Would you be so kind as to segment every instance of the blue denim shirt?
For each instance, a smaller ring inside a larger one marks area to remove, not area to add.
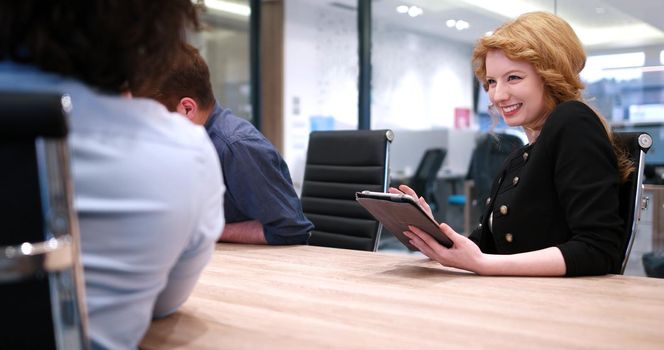
[[[205,125],[207,131],[218,153],[227,190],[224,196],[224,210],[227,223],[251,220],[258,220],[263,226],[266,241],[271,245],[286,244],[305,244],[314,225],[304,216],[300,201],[293,187],[287,164],[275,148],[251,123],[232,114],[230,110],[216,104]]]

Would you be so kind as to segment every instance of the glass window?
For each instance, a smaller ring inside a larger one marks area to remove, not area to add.
[[[235,115],[253,121],[250,94],[250,53],[249,49],[250,35],[249,22],[250,8],[248,0],[223,1],[219,0],[205,0],[206,10],[201,17],[205,29],[190,38],[190,42],[197,47],[208,64],[210,70],[212,87],[217,101],[222,105],[233,110]]]
[[[424,130],[445,128],[458,129],[488,129],[491,123],[486,112],[488,99],[482,89],[475,84],[470,58],[475,41],[507,20],[524,12],[536,10],[553,11],[554,1],[503,1],[497,2],[473,0],[426,0],[414,2],[395,0],[385,0],[373,3],[372,24],[372,128],[384,128],[414,130]]]
[[[290,168],[295,188],[299,189],[303,175],[309,132],[316,130],[329,130],[358,129],[358,59],[357,10],[355,1],[329,1],[287,0],[284,4],[284,130],[284,157]]]
[[[462,178],[466,174],[478,130],[507,129],[499,120],[490,118],[488,112],[489,99],[474,77],[471,60],[472,50],[477,39],[491,31],[507,20],[524,12],[535,10],[553,11],[553,1],[520,1],[426,0],[414,2],[395,0],[385,0],[373,3],[372,20],[372,86],[371,125],[372,129],[389,128],[395,130],[395,139],[392,145],[391,162],[393,176],[407,178],[411,175],[425,151],[430,148],[443,148],[448,150],[440,175],[452,178]]]
[[[535,10],[555,12],[570,23],[581,39],[589,56],[582,78],[589,85],[585,95],[608,119],[617,121],[637,119],[655,109],[635,106],[662,104],[663,67],[664,15],[652,1],[638,0],[628,2],[592,0],[580,2],[573,0],[509,0],[497,2],[474,0],[453,1],[435,0],[412,2],[396,0],[385,0],[374,4],[373,14],[372,91],[372,128],[388,128],[417,130],[443,127],[456,128],[468,125],[472,128],[484,129],[491,124],[485,112],[487,99],[482,89],[473,84],[470,63],[470,55],[475,39],[490,32],[503,22],[522,13]],[[466,124],[464,119],[466,109],[472,110],[470,123]]]
[[[586,85],[585,96],[586,100],[597,108],[608,120],[618,125],[626,123],[646,121],[651,122],[658,120],[664,122],[664,77],[657,67],[661,65],[659,56],[664,42],[664,29],[661,25],[664,15],[657,9],[652,1],[638,0],[628,2],[612,1],[595,1],[581,2],[570,0],[558,0],[558,14],[568,20],[579,36],[585,47],[588,57],[586,64],[581,76]]]
[[[470,58],[475,41],[509,19],[529,11],[547,11],[557,13],[571,24],[583,43],[589,58],[582,76],[587,86],[585,96],[608,120],[618,123],[664,117],[660,107],[664,104],[664,74],[662,70],[664,42],[664,17],[657,2],[646,0],[621,1],[609,0],[512,0],[494,1],[472,0],[383,0],[372,2],[372,41],[371,128],[389,128],[397,131],[468,130],[475,132],[492,128],[492,122],[487,113],[488,98],[473,76]],[[285,0],[284,130],[285,156],[290,165],[304,159],[309,131],[323,129],[352,129],[357,127],[358,80],[357,37],[357,0],[314,1],[298,0]]]

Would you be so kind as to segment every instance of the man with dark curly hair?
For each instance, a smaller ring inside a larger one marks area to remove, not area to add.
[[[89,314],[89,331],[93,348],[126,349],[136,348],[152,319],[173,312],[186,300],[213,251],[213,245],[224,225],[222,198],[224,190],[219,163],[214,149],[203,128],[194,125],[151,100],[123,98],[121,93],[172,64],[174,50],[183,40],[185,27],[198,27],[196,7],[190,0],[75,1],[51,0],[0,1],[0,91],[56,92],[69,95],[73,108],[69,116],[70,132],[68,142],[71,153],[75,205],[79,218],[87,307]]]

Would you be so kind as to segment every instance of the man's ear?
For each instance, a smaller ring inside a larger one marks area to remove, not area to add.
[[[189,120],[194,121],[198,110],[198,106],[195,100],[189,97],[183,97],[179,102],[176,109],[177,112],[187,117]]]

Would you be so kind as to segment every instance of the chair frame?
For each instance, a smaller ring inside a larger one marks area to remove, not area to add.
[[[630,226],[628,226],[628,232],[625,233],[629,235],[626,244],[620,274],[624,274],[635,238],[638,231],[638,227],[640,220],[641,212],[646,206],[643,196],[643,177],[645,165],[645,155],[653,144],[652,138],[648,133],[642,132],[637,133],[617,133],[615,134],[633,135],[635,134],[639,147],[637,159],[633,159],[637,166],[633,175],[636,176],[636,192],[632,210],[633,212],[632,221]],[[630,151],[632,146],[628,144],[624,146]]]
[[[88,349],[90,345],[88,337],[83,271],[80,259],[80,236],[77,217],[73,205],[73,188],[67,139],[68,128],[66,115],[70,109],[69,99],[57,93],[3,92],[0,96],[0,103],[3,107],[0,117],[0,124],[5,128],[0,133],[7,138],[34,145],[34,150],[43,226],[43,236],[37,241],[22,234],[16,234],[24,243],[0,247],[0,283],[12,284],[35,280],[47,280],[51,310],[54,346],[58,349]]]

